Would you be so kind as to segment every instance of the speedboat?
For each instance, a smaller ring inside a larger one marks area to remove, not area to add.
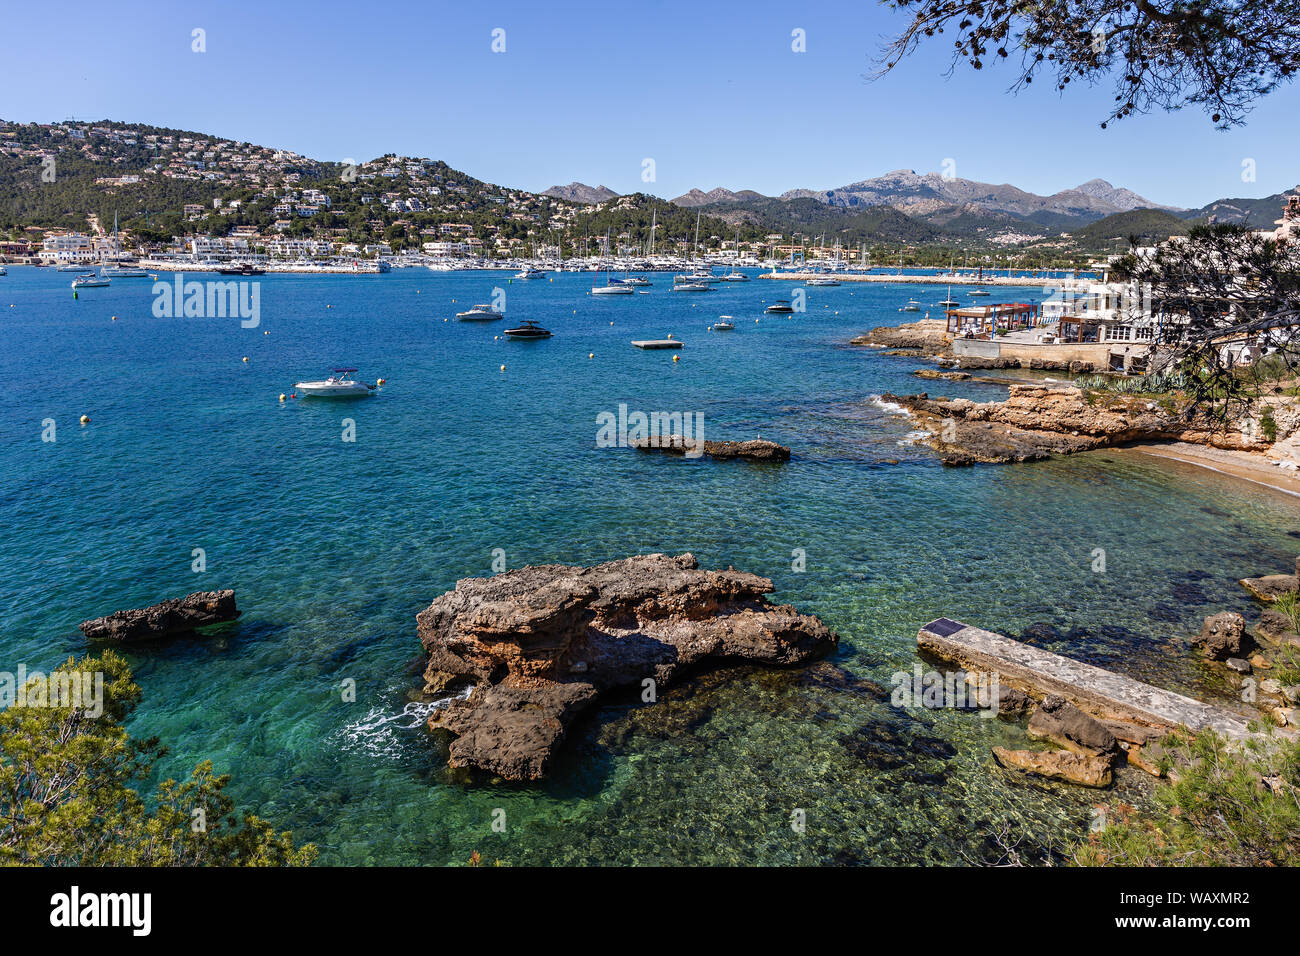
[[[735,326],[731,321],[732,316],[720,316],[718,322],[714,323],[711,327],[714,331],[729,331],[734,330]]]
[[[807,285],[812,286],[839,286],[840,282],[834,278],[828,277],[818,277],[807,280]]]
[[[766,313],[783,314],[793,313],[795,310],[789,301],[785,300],[776,300],[764,310]]]
[[[7,275],[7,269],[2,265],[0,265],[0,276],[4,276]]]
[[[468,321],[477,322],[494,321],[503,318],[503,313],[496,311],[486,304],[474,305],[470,310],[456,313],[457,321]]]
[[[920,304],[915,300],[909,300],[907,304],[903,307],[901,311],[910,312],[916,312],[920,311]]]
[[[85,267],[83,263],[69,263],[67,264],[59,265],[55,270],[59,272],[79,272]]]
[[[972,290],[967,294],[972,297],[979,296],[989,296],[990,294],[987,290],[980,288]]]
[[[351,367],[332,368],[333,374],[323,381],[312,381],[295,383],[293,387],[295,391],[305,397],[344,398],[369,396],[376,386],[353,380],[350,375],[358,369]]]
[[[528,266],[519,272],[515,274],[513,278],[523,280],[528,280],[542,278],[547,276],[547,271]]]
[[[750,281],[750,277],[745,273],[734,270],[720,277],[720,281],[731,282],[746,282]]]
[[[531,320],[524,320],[518,328],[504,330],[504,335],[509,338],[520,339],[540,339],[551,337],[552,333],[541,326],[536,322]]]
[[[620,280],[622,284],[639,287],[651,286],[653,282],[644,276],[630,276]]]
[[[98,276],[93,272],[78,276],[70,285],[74,290],[85,287],[108,287],[111,283],[111,279],[102,276]]]

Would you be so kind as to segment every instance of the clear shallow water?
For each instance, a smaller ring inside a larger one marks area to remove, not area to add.
[[[244,330],[235,319],[154,319],[149,280],[120,280],[72,299],[69,274],[15,267],[0,282],[0,341],[10,377],[0,409],[1,668],[46,667],[86,647],[75,626],[82,619],[203,588],[235,587],[244,617],[204,639],[180,640],[129,655],[146,696],[131,728],[170,745],[165,771],[180,775],[206,756],[233,775],[236,801],[320,846],[326,863],[446,864],[480,853],[512,863],[962,863],[979,855],[997,821],[1049,832],[1083,832],[1094,795],[990,772],[989,745],[1021,739],[1017,727],[950,713],[901,714],[864,686],[843,687],[796,673],[737,670],[698,676],[646,710],[615,701],[581,725],[551,782],[515,787],[453,775],[409,697],[418,687],[414,615],[462,576],[488,574],[496,547],[511,566],[551,561],[587,564],[639,552],[693,552],[706,567],[732,565],[773,577],[779,599],[821,616],[843,636],[837,665],[888,688],[891,672],[912,667],[917,626],[941,614],[1016,635],[1035,624],[1038,643],[1177,689],[1218,692],[1184,646],[1206,612],[1250,607],[1235,578],[1288,567],[1300,543],[1295,502],[1197,469],[1106,452],[1025,466],[946,470],[905,440],[911,424],[868,400],[884,390],[1001,398],[1000,386],[915,380],[916,362],[842,344],[857,333],[902,319],[901,304],[942,299],[946,286],[808,288],[808,313],[791,318],[761,315],[763,302],[789,295],[789,285],[757,281],[696,295],[670,293],[663,274],[645,296],[590,298],[588,274],[520,284],[499,273],[262,278],[260,328]],[[631,410],[702,412],[710,439],[772,438],[795,449],[785,467],[702,462],[595,447],[596,416],[626,402]],[[378,397],[348,404],[276,400],[293,382],[343,362],[389,382]],[[510,318],[536,317],[557,334],[544,343],[494,341],[502,326],[443,322],[458,310],[490,299],[493,286],[505,288]],[[628,342],[672,333],[687,344],[680,353],[636,351]],[[996,290],[985,302],[1042,298],[1033,289]],[[736,317],[735,333],[705,331],[720,313]],[[1107,574],[1090,572],[1093,548],[1107,550]],[[339,683],[357,681],[357,703],[342,703]],[[206,549],[207,573],[190,571],[195,547]],[[789,828],[791,810],[807,812],[806,833]],[[495,808],[506,810],[507,834],[490,829]],[[57,442],[40,441],[45,418],[56,420]],[[807,572],[792,571],[793,549],[806,549]],[[341,442],[344,418],[355,419],[356,442]]]

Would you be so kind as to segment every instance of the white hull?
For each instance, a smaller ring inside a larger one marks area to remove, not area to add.
[[[370,395],[372,390],[364,383],[356,382],[341,383],[324,381],[295,383],[294,390],[304,397],[358,397]]]
[[[591,291],[591,295],[627,295],[632,294],[636,291],[631,286],[612,285],[608,285],[603,287],[593,287]]]

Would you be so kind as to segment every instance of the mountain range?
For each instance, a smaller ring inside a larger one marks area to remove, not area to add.
[[[566,186],[553,186],[544,191],[542,195],[558,199],[590,205],[600,203],[620,196],[616,192],[603,185],[592,187],[578,182],[574,182]]]

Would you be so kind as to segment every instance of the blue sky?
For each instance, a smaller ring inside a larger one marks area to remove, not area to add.
[[[23,121],[108,118],[184,128],[295,150],[319,159],[367,159],[385,152],[436,157],[484,180],[536,190],[573,180],[673,197],[692,187],[751,188],[771,195],[793,188],[831,188],[900,168],[939,172],[949,158],[958,176],[1050,193],[1099,176],[1166,205],[1197,206],[1222,196],[1265,196],[1300,182],[1299,89],[1287,88],[1261,102],[1244,129],[1221,133],[1198,111],[1137,117],[1099,130],[1110,97],[1109,86],[1058,96],[1047,81],[1013,97],[1011,70],[960,70],[949,79],[943,40],[875,83],[866,79],[882,40],[900,21],[872,0],[835,3],[586,2],[416,3],[297,2],[119,3],[8,4],[0,44],[7,80],[0,98],[0,118]],[[191,51],[193,29],[206,30],[206,53]],[[791,31],[805,30],[806,53],[791,51]],[[505,29],[505,53],[491,51],[493,29]],[[644,158],[655,160],[656,182],[640,180]],[[1256,182],[1242,182],[1242,163],[1254,160]]]

